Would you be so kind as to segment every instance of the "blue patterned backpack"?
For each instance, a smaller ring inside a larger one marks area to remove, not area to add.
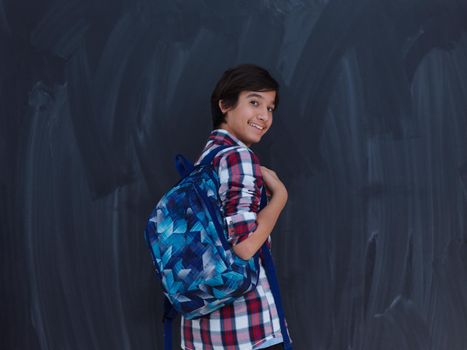
[[[255,288],[258,281],[259,270],[257,257],[246,261],[236,256],[227,241],[225,226],[221,212],[218,194],[218,176],[211,163],[215,155],[227,147],[221,146],[212,151],[200,164],[195,167],[179,154],[176,158],[177,168],[182,176],[181,180],[162,197],[150,215],[145,232],[146,239],[150,246],[157,275],[161,280],[165,294],[175,309],[189,319],[200,317],[220,308],[237,297]]]
[[[233,301],[238,297],[256,288],[259,277],[259,252],[252,258],[247,261],[240,258],[235,254],[227,240],[226,229],[222,214],[221,202],[218,195],[219,183],[218,175],[211,163],[217,153],[231,146],[225,145],[213,149],[196,167],[180,155],[175,156],[176,166],[182,178],[177,184],[164,194],[151,213],[145,231],[145,237],[151,252],[156,273],[160,280],[166,297],[164,311],[164,349],[171,349],[171,322],[178,311],[187,319],[199,318],[216,310]],[[264,244],[261,250],[266,271],[281,319],[281,328],[284,327],[282,307],[276,297],[279,293],[273,265],[268,247]],[[266,205],[265,191],[263,190],[260,208]]]

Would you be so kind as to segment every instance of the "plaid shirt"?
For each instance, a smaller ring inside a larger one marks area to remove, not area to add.
[[[282,341],[279,319],[273,297],[263,268],[261,265],[259,281],[256,289],[240,297],[230,304],[201,318],[193,320],[188,320],[182,317],[181,324],[181,344],[183,350],[243,350],[260,349],[267,341],[267,345]],[[257,227],[256,216],[259,209],[259,205],[263,183],[259,160],[255,154],[242,142],[223,129],[216,129],[211,132],[207,143],[197,163],[213,149],[221,145],[227,145],[238,146],[220,151],[213,160],[213,165],[218,171],[220,183],[219,193],[223,208],[223,212],[229,236],[228,240],[234,245],[246,239]]]

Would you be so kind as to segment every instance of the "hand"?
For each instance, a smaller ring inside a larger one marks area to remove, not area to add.
[[[268,167],[261,166],[261,168],[263,179],[267,188],[271,192],[273,197],[275,196],[279,196],[283,197],[286,202],[288,194],[285,186],[278,177],[276,173],[272,170],[267,168]]]

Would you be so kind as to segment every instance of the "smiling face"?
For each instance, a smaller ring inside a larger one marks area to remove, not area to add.
[[[274,103],[276,95],[276,91],[243,91],[239,93],[237,104],[233,107],[225,109],[222,104],[222,100],[219,101],[219,106],[221,110],[225,115],[225,122],[220,125],[221,128],[226,130],[249,147],[253,144],[259,142],[264,134],[268,131],[272,124],[272,117],[275,106]]]

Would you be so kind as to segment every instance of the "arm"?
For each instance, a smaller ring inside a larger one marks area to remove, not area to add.
[[[284,186],[273,171],[261,166],[256,156],[246,148],[239,148],[225,154],[221,159],[219,164],[220,186],[219,192],[222,202],[229,237],[228,241],[232,244],[234,252],[241,258],[247,260],[255,254],[271,233],[287,200],[287,192]],[[261,194],[261,188],[264,184],[272,193],[272,197],[267,206],[258,213]]]
[[[241,258],[245,260],[249,259],[259,250],[273,230],[278,218],[286,203],[288,196],[286,188],[273,171],[263,167],[261,167],[265,184],[272,193],[272,197],[268,204],[257,214],[257,226],[255,231],[251,233],[248,238],[237,244],[233,248],[235,253]]]

